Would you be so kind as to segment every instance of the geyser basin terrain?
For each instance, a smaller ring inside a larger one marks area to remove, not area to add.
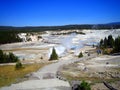
[[[51,52],[51,48],[55,47],[57,52],[59,55],[60,56],[65,55],[64,53],[68,52],[71,48],[73,50],[75,55],[79,55],[77,54],[81,51],[79,50],[86,45],[89,45],[98,44],[98,43],[100,40],[101,39],[108,36],[108,35],[112,34],[114,38],[118,36],[119,34],[120,36],[120,31],[119,29],[117,30],[82,30],[83,33],[85,33],[85,35],[81,34],[77,34],[73,33],[74,34],[60,35],[51,35],[52,32],[55,32],[53,31],[48,31],[44,34],[41,34],[42,37],[41,40],[36,41],[32,41],[28,42],[30,41],[25,42],[17,43],[10,44],[0,45],[0,49],[5,50],[7,52],[12,52],[23,59],[28,60],[32,58],[28,58],[31,57],[33,58],[31,59],[36,61],[37,60],[39,61],[41,57],[45,57],[44,60],[48,60],[49,57]],[[21,34],[21,36],[23,35],[22,39],[23,38],[27,37],[29,36],[25,36],[28,34]],[[37,37],[38,36],[40,35],[36,33],[35,32],[34,38],[36,34]],[[63,33],[63,31],[59,31],[59,33]],[[71,29],[70,31],[72,31]]]
[[[56,48],[56,52],[61,56],[59,59],[59,60],[51,62],[53,64],[48,65],[41,69],[36,72],[30,73],[32,74],[27,75],[29,78],[29,80],[17,84],[13,84],[10,86],[2,88],[2,90],[9,90],[7,89],[13,90],[14,88],[21,89],[22,86],[22,89],[37,89],[39,88],[40,90],[45,89],[50,90],[48,89],[55,90],[60,88],[56,87],[57,86],[61,85],[62,86],[67,86],[68,90],[70,90],[70,87],[68,82],[66,81],[62,81],[62,82],[58,79],[56,77],[57,71],[61,71],[60,70],[63,65],[69,65],[69,69],[70,68],[72,68],[73,72],[74,73],[70,72],[68,73],[73,73],[71,74],[76,75],[76,72],[78,72],[78,74],[84,74],[85,73],[80,73],[80,70],[76,69],[77,67],[71,66],[68,64],[74,64],[74,63],[79,61],[83,61],[85,63],[78,63],[78,67],[78,68],[83,70],[87,70],[87,69],[93,74],[90,75],[96,75],[90,71],[93,71],[95,69],[97,69],[96,71],[98,71],[98,69],[89,65],[93,64],[98,66],[99,67],[106,65],[106,61],[102,62],[103,64],[101,65],[100,59],[98,58],[94,60],[93,59],[93,63],[90,61],[89,63],[89,59],[91,60],[91,58],[96,57],[98,56],[95,53],[91,54],[88,58],[87,53],[83,58],[79,58],[75,55],[82,51],[83,52],[90,50],[89,51],[94,49],[95,51],[95,48],[87,45],[91,45],[87,43],[92,43],[93,45],[93,42],[98,43],[100,39],[106,37],[110,34],[112,33],[114,38],[120,34],[120,30],[112,30],[114,31],[107,30],[103,30],[97,31],[93,30],[83,30],[84,33],[85,31],[85,35],[77,34],[71,36],[71,34],[63,35],[51,35],[50,31],[49,30],[47,34],[40,35],[42,36],[42,40],[40,41],[36,41],[16,43],[11,44],[1,45],[0,48],[4,50],[6,52],[12,52],[19,56],[20,56],[25,59],[20,61],[22,61],[22,63],[27,63],[27,64],[32,61],[34,63],[46,63],[46,61],[49,62],[49,55],[47,55],[51,52],[50,50],[54,47]],[[109,66],[117,66],[115,65],[111,65],[112,62],[109,62],[110,64],[106,66],[109,68]],[[51,80],[56,82],[54,84],[50,84],[51,82]],[[100,68],[99,69],[100,70],[105,70],[104,67],[102,69]],[[49,87],[46,87],[47,83],[48,85],[49,83]],[[91,68],[93,70],[90,70],[87,68]],[[52,75],[52,77],[49,77],[49,75]],[[101,35],[97,34],[100,33]],[[59,90],[63,90],[63,87],[62,89]],[[99,62],[97,61],[98,59],[99,61]],[[88,65],[88,67],[85,66]],[[67,90],[66,87],[65,90]],[[114,60],[117,61],[119,60]],[[46,86],[44,87],[41,86]],[[68,67],[67,68],[64,69],[67,69]],[[30,60],[31,59],[33,60]],[[38,80],[35,80],[36,79]],[[53,79],[55,80],[52,80]]]

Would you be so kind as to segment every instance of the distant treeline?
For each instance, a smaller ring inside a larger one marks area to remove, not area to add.
[[[0,26],[0,30],[16,30],[20,32],[27,32],[25,31],[30,32],[42,31],[53,30],[66,30],[79,29],[79,30],[86,29],[113,29],[111,28],[115,29],[119,29],[120,28],[120,24],[114,24],[110,23],[112,24],[100,24],[95,25],[93,24],[94,25],[90,24],[74,25],[70,25],[58,26],[37,26],[31,27],[33,26],[23,27],[16,27],[4,26]]]

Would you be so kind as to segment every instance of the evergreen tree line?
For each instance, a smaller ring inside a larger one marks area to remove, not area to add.
[[[107,39],[105,36],[104,41],[102,38],[100,41],[100,47],[103,48],[113,48],[113,52],[120,52],[120,36],[116,37],[118,38],[113,39],[112,35],[109,35]]]
[[[19,38],[17,34],[19,34],[14,31],[0,31],[0,44],[12,43],[17,42],[21,42],[23,40]]]
[[[0,51],[0,63],[8,63],[15,62],[19,61],[18,57],[16,56],[12,53],[7,54],[5,53],[1,50]]]

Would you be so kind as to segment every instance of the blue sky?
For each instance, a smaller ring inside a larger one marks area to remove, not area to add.
[[[9,26],[48,26],[59,25],[78,24],[95,24],[104,23],[115,22],[119,22],[120,20],[120,0],[0,0],[0,25]]]

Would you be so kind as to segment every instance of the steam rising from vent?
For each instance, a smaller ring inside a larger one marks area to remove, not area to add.
[[[60,56],[64,56],[67,51],[74,48],[75,51],[80,48],[82,47],[82,42],[81,44],[80,42],[81,45],[78,45],[77,47],[73,44],[72,40],[76,35],[76,33],[72,33],[72,34],[61,40],[61,45],[60,46],[56,46],[55,48],[56,52],[60,58]],[[48,56],[50,57],[50,56],[52,52],[52,48],[50,48]]]
[[[74,55],[79,55],[80,51],[80,50],[83,46],[84,48],[83,41],[79,41],[78,47],[77,45],[74,52]]]
[[[61,44],[68,50],[72,48],[73,46],[72,39],[75,37],[76,33],[72,33],[71,35],[62,40],[61,39]]]

